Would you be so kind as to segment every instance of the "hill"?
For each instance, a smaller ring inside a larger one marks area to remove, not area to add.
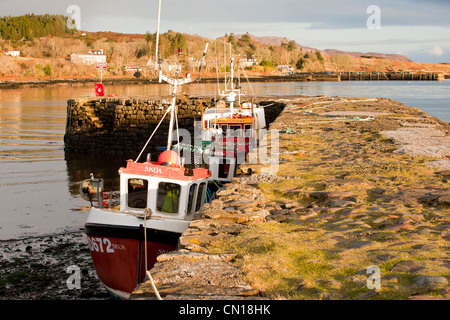
[[[334,49],[327,49],[323,51],[330,56],[340,54],[344,54],[349,55],[353,57],[360,57],[377,58],[381,58],[396,61],[413,62],[412,60],[407,57],[403,55],[395,54],[387,54],[370,52],[366,53],[358,52],[346,52]]]
[[[304,51],[311,52],[320,51],[324,55],[330,56],[334,55],[341,54],[349,55],[353,57],[369,57],[382,58],[397,61],[402,61],[413,62],[409,58],[403,55],[395,54],[389,54],[370,52],[366,53],[360,52],[348,52],[335,49],[329,49],[321,50],[314,48],[296,44],[298,48]],[[251,39],[265,45],[272,46],[280,46],[284,43],[288,43],[292,41],[284,37],[268,36],[258,37],[250,34]],[[236,38],[241,38],[243,34],[238,34],[240,35],[236,35]]]
[[[379,53],[346,52],[333,49],[321,50],[304,46],[286,38],[278,37],[257,37],[247,33],[238,35],[230,34],[217,39],[211,39],[170,30],[160,36],[159,57],[171,65],[181,65],[183,72],[199,73],[198,60],[202,55],[206,43],[209,42],[209,51],[202,69],[205,76],[215,77],[217,71],[224,72],[224,61],[228,62],[230,50],[241,64],[247,75],[269,75],[278,74],[276,65],[291,65],[296,72],[351,72],[368,71],[381,72],[385,71],[442,72],[450,74],[450,65],[446,64],[433,65],[416,63],[404,56]],[[0,54],[0,81],[16,80],[20,81],[60,79],[82,79],[99,78],[99,73],[93,65],[74,64],[70,60],[70,56],[75,53],[87,53],[91,50],[103,49],[107,57],[108,71],[103,74],[104,78],[133,78],[134,71],[139,67],[143,77],[154,77],[154,71],[147,69],[147,62],[154,62],[155,42],[156,35],[152,33],[140,34],[126,34],[111,32],[84,32],[64,29],[60,19],[52,16],[46,16],[48,21],[53,21],[54,27],[41,28],[19,35],[12,38],[3,34],[0,40],[0,53],[13,50],[20,51],[20,57],[13,57]],[[258,63],[244,62],[248,58],[255,58]],[[15,30],[28,30],[16,24]],[[3,27],[7,18],[3,18]],[[177,52],[181,47],[181,55]],[[27,18],[35,19],[32,15]],[[18,19],[19,23],[25,19]]]

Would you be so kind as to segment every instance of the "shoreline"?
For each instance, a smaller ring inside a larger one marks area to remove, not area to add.
[[[418,137],[417,129],[434,127],[448,139],[450,125],[419,110],[388,99],[377,99],[377,103],[361,102],[362,111],[354,110],[352,104],[342,108],[337,106],[326,111],[342,115],[353,115],[359,112],[367,112],[384,121],[380,123],[373,122],[299,125],[300,117],[305,116],[295,105],[301,105],[302,98],[276,100],[290,105],[274,122],[269,129],[304,129],[302,134],[280,133],[280,177],[264,174],[265,165],[242,165],[240,171],[252,170],[253,174],[242,174],[223,190],[222,198],[203,209],[182,237],[180,251],[162,256],[152,272],[158,287],[164,289],[163,284],[171,281],[164,270],[170,269],[180,285],[177,292],[172,292],[167,299],[196,299],[215,297],[208,292],[209,285],[199,286],[200,294],[192,295],[192,285],[183,286],[185,280],[180,263],[187,257],[218,257],[223,266],[240,280],[239,289],[250,295],[247,299],[259,299],[261,292],[266,300],[274,298],[249,268],[241,252],[232,252],[227,246],[243,239],[242,247],[249,243],[247,230],[278,232],[287,228],[291,235],[299,235],[298,230],[305,230],[304,234],[318,234],[322,242],[331,246],[333,254],[342,254],[355,249],[361,256],[373,254],[373,262],[382,265],[383,287],[390,295],[390,290],[407,290],[400,299],[417,296],[449,298],[448,287],[416,285],[414,281],[419,275],[449,279],[450,260],[441,255],[450,240],[448,225],[449,218],[438,206],[448,206],[449,200],[436,191],[449,186],[450,174],[445,167],[427,170],[423,164],[432,161],[446,161],[440,165],[450,164],[450,154],[442,154],[444,148],[433,149],[433,143],[442,143],[440,134],[432,143],[424,144],[418,139],[381,135],[381,132],[396,132],[401,122],[403,133],[409,130],[413,138]],[[79,232],[14,240],[0,241],[0,300],[96,300],[111,300],[110,296],[97,279],[84,232]],[[362,267],[357,265],[353,274],[348,276],[354,288],[345,296],[339,292],[347,289],[347,280],[326,281],[327,286],[317,287],[315,279],[297,283],[298,289],[291,291],[281,290],[280,294],[296,299],[386,299],[385,291],[370,291],[364,289],[365,274],[358,274]],[[340,176],[324,178],[323,185],[311,180],[305,190],[293,185],[289,187],[282,182],[290,175],[292,181],[300,175],[305,175],[298,183],[308,182],[306,174],[285,172],[287,165],[302,170],[335,163],[340,157],[357,162],[363,154],[367,162],[358,162],[363,176],[367,170],[384,170],[381,161],[384,156],[390,159],[389,165],[399,172],[390,178],[373,176],[368,182],[343,174],[352,167],[345,167]],[[212,260],[198,258],[194,264],[200,272],[188,275],[202,283],[215,280],[214,265],[208,265]],[[412,170],[420,167],[427,180],[426,191],[420,184],[406,183],[400,173],[406,163]],[[66,282],[70,275],[66,269],[74,264],[81,269],[81,289],[68,290]],[[256,211],[229,202],[231,198],[245,200],[250,192],[259,198],[254,198]],[[332,185],[338,188],[340,184],[351,188],[345,192],[356,190],[356,194],[344,194],[342,190],[328,190]],[[135,295],[136,299],[152,298],[152,293],[143,286],[144,291]],[[426,155],[409,155],[410,150],[416,150],[414,143],[422,147]],[[331,263],[336,269],[346,265],[331,259]],[[335,199],[332,192],[341,192],[344,198]],[[228,298],[236,298],[236,291],[228,290]],[[332,150],[320,139],[325,139],[337,149]],[[335,202],[331,208],[321,197]],[[312,237],[308,243],[320,246]],[[409,143],[410,148],[396,152]],[[366,190],[372,203],[366,202]],[[277,200],[273,198],[274,194],[282,197]],[[434,158],[440,152],[442,159]],[[365,150],[362,155],[358,148]],[[316,192],[318,198],[311,197]]]
[[[87,239],[83,231],[53,235],[46,235],[23,239],[0,241],[0,300],[111,300],[110,296],[98,279],[91,258],[87,243]],[[73,273],[72,269],[75,265],[80,271],[80,287],[69,288],[66,282]]]
[[[341,81],[339,75],[332,73],[299,73],[301,74],[285,75],[271,75],[249,76],[247,78],[249,82],[314,82]],[[67,86],[86,86],[90,84],[100,82],[99,78],[93,78],[91,79],[56,79],[52,80],[10,81],[0,81],[0,89],[12,89],[40,87]],[[160,84],[157,78],[104,78],[103,83],[107,85],[136,84]],[[436,80],[417,78],[405,79],[401,77],[390,79],[365,79],[357,76],[357,71],[354,78],[344,79],[342,81],[428,81],[440,81],[450,79],[450,75],[446,75],[442,80]],[[217,77],[203,77],[198,81],[201,83],[213,83],[217,82]],[[222,81],[223,77],[218,78]]]

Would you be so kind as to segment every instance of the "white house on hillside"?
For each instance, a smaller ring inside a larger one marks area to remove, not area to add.
[[[8,55],[14,57],[19,57],[20,55],[20,51],[8,51],[3,54]]]
[[[239,60],[240,65],[244,68],[250,67],[254,65],[258,65],[258,63],[257,59],[252,57],[253,58],[244,57]]]
[[[92,50],[87,54],[72,54],[71,57],[71,62],[76,63],[90,64],[101,63],[106,63],[106,54],[105,56],[102,49],[98,50]]]

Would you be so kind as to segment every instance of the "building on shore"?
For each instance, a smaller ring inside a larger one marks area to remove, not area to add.
[[[251,67],[255,65],[258,65],[258,62],[256,58],[252,57],[244,57],[239,59],[239,64],[240,64],[242,68],[246,68]]]
[[[89,53],[85,54],[75,54],[75,53],[71,55],[71,62],[74,63],[90,64],[101,63],[106,63],[106,56],[103,52],[103,48],[99,50],[90,50]]]
[[[8,51],[3,53],[6,55],[8,55],[14,57],[19,57],[20,55],[20,51]]]
[[[277,72],[278,72],[284,75],[292,73],[294,70],[294,68],[289,65],[278,65],[276,68]]]

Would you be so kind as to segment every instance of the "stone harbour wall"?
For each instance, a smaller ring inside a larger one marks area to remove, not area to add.
[[[67,100],[67,115],[66,132],[64,138],[66,152],[80,153],[136,155],[137,156],[164,115],[171,102],[171,98],[163,99],[116,97],[106,97],[102,98],[84,98]],[[178,126],[189,131],[193,138],[195,117],[201,115],[202,109],[213,106],[212,98],[190,97],[177,99],[178,117]],[[168,114],[149,144],[145,152],[154,152],[156,148],[166,146],[169,118]],[[260,105],[269,105],[265,110],[266,122],[271,123],[284,108],[284,104],[271,101],[261,101]]]
[[[140,99],[117,97],[110,97],[106,98],[86,99],[72,99],[67,102],[67,118],[66,133],[64,138],[66,150],[70,152],[86,153],[124,154],[131,155],[138,154],[164,115],[171,102],[170,100]],[[201,105],[208,106],[209,102],[205,99],[177,99],[178,111],[178,124],[180,128],[185,128],[193,132],[195,116],[201,114]],[[169,122],[168,115],[159,128],[149,145],[148,150],[154,151],[156,147],[166,145]]]

